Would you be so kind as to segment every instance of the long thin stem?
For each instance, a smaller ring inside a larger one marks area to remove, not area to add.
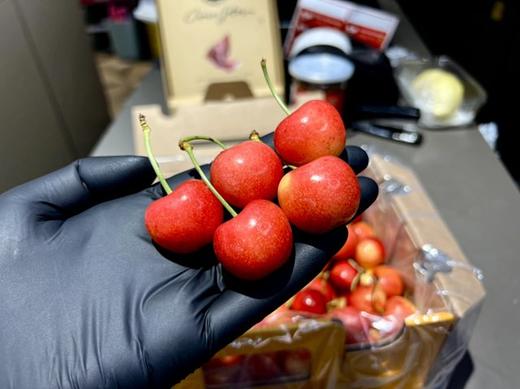
[[[201,178],[210,190],[217,198],[227,210],[233,217],[237,216],[237,212],[232,208],[211,183],[201,168],[200,165],[196,159],[193,150],[193,146],[189,142],[185,141],[179,143],[179,147],[187,153],[194,166],[194,167],[199,174]]]
[[[195,136],[191,136],[185,137],[179,141],[179,144],[182,144],[184,142],[190,142],[196,140],[202,140],[209,141],[216,144],[220,147],[225,150],[227,148],[226,147],[222,142],[217,139],[212,137],[202,136],[197,135]]]
[[[286,114],[286,115],[290,115],[290,112],[287,106],[276,92],[273,85],[268,72],[267,69],[266,62],[265,58],[261,60],[261,65],[264,77],[268,87],[272,95],[275,99],[279,105]]]
[[[154,156],[152,151],[150,137],[151,129],[146,121],[144,114],[139,114],[139,123],[144,135],[144,141],[147,154],[149,160],[166,194],[172,193],[172,189],[167,182]]]

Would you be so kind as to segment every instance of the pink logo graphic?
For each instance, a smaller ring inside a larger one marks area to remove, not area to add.
[[[237,68],[241,64],[237,61],[229,58],[230,50],[230,39],[228,34],[223,39],[218,42],[208,51],[207,56],[208,60],[214,64],[215,66],[228,72],[230,72]]]

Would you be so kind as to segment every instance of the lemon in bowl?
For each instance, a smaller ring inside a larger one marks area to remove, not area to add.
[[[430,113],[440,119],[448,118],[457,112],[463,101],[464,97],[464,87],[461,81],[453,74],[445,70],[438,68],[427,69],[418,74],[412,83],[411,88],[415,99],[421,109]]]

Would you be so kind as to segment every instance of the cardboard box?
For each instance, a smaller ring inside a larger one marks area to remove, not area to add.
[[[377,202],[363,216],[374,226],[390,254],[388,262],[401,271],[415,304],[424,314],[407,319],[405,329],[397,338],[383,344],[359,349],[343,349],[343,340],[339,340],[335,327],[322,327],[319,334],[310,331],[301,335],[298,341],[287,337],[287,327],[279,326],[252,330],[221,351],[217,356],[271,353],[277,350],[298,350],[305,344],[317,364],[328,366],[326,381],[321,369],[298,381],[265,384],[264,387],[363,387],[392,388],[397,386],[409,388],[421,387],[445,376],[466,349],[485,294],[478,272],[472,267],[437,211],[412,170],[385,156],[373,153],[369,167],[364,173],[381,184],[382,192]],[[253,127],[266,134],[272,130],[283,115],[272,99],[255,99],[229,104],[224,111],[222,105],[195,107],[178,111],[179,115],[169,117],[162,114],[158,106],[136,107],[135,111],[145,113],[153,130],[152,141],[160,162],[169,175],[190,168],[191,164],[177,146],[179,136],[196,133],[221,137],[229,144],[245,139]],[[452,262],[452,270],[448,273],[436,273],[431,283],[417,277],[422,255],[422,247],[429,244],[442,251]],[[201,162],[210,162],[220,150],[213,145],[196,146],[196,152]],[[199,369],[179,387],[204,388],[204,371]],[[314,343],[318,336],[322,342],[341,345],[340,353],[320,354],[320,343]],[[140,131],[136,125],[134,129],[138,154],[144,154]],[[274,339],[286,339],[283,347],[273,347]],[[254,347],[245,346],[250,338],[261,339]],[[385,188],[398,189],[385,194]],[[289,331],[296,331],[297,325]]]
[[[306,388],[335,388],[339,376],[340,362],[343,350],[344,334],[343,327],[339,323],[319,320],[289,324],[283,327],[259,328],[249,332],[217,353],[215,359],[226,356],[240,356],[241,370],[233,379],[234,387],[260,387],[294,389],[301,388],[303,382]],[[231,368],[221,370],[219,376],[215,376],[215,372],[207,364],[173,387],[177,389],[229,388],[229,377],[226,373],[238,373]],[[302,353],[308,356],[308,363],[303,366],[283,366],[284,362],[279,359],[289,356],[291,352]],[[266,366],[262,366],[262,362],[267,362]]]
[[[388,262],[402,272],[412,298],[423,314],[407,317],[405,329],[395,338],[388,342],[363,347],[343,348],[344,335],[336,334],[337,329],[342,332],[344,328],[320,326],[318,332],[310,331],[302,332],[297,339],[287,334],[294,334],[297,327],[309,322],[304,319],[288,327],[285,320],[270,327],[254,328],[218,353],[217,357],[228,355],[269,355],[274,350],[280,350],[279,340],[284,338],[282,350],[300,350],[303,344],[311,352],[313,364],[321,367],[313,370],[309,375],[293,381],[258,383],[261,387],[278,388],[342,388],[359,387],[382,388],[419,388],[428,383],[437,382],[447,377],[465,351],[485,294],[481,281],[436,210],[417,178],[412,171],[387,157],[375,154],[371,156],[371,164],[365,173],[381,183],[382,193],[390,180],[405,189],[382,195],[374,205],[364,215],[365,219],[372,224],[390,252]],[[453,270],[449,273],[436,273],[431,283],[417,276],[416,265],[421,263],[421,247],[430,243],[450,257],[453,262]],[[176,387],[206,388],[219,386],[204,385],[204,369],[200,369]],[[323,343],[334,349],[328,353],[323,353]]]
[[[437,382],[431,387],[439,387],[465,352],[485,295],[478,270],[473,268],[437,211],[418,179],[410,168],[403,166],[388,156],[373,153],[368,170],[364,173],[381,184],[382,192],[378,200],[363,216],[372,225],[390,253],[387,263],[396,268],[404,275],[405,282],[412,291],[411,297],[416,305],[424,314],[407,318],[404,332],[397,339],[383,346],[362,350],[346,350],[338,387],[358,387],[391,388],[397,387],[416,388]],[[438,249],[453,261],[451,273],[436,273],[431,283],[417,275],[424,256],[421,249],[426,245],[430,245]],[[389,182],[398,190],[384,194]]]
[[[276,4],[273,0],[228,0],[224,1],[204,0],[157,0],[163,67],[163,74],[165,94],[169,108],[173,110],[181,106],[201,104],[205,102],[257,97],[264,97],[270,95],[260,70],[260,60],[265,57],[276,91],[281,94],[285,93],[281,43]]]

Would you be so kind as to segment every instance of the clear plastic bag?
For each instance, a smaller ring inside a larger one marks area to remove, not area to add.
[[[344,296],[328,302],[329,312],[325,315],[314,315],[290,310],[291,300],[216,355],[214,359],[200,369],[183,384],[191,388],[257,387],[284,388],[441,388],[446,386],[454,369],[466,350],[485,293],[481,283],[482,273],[468,262],[413,172],[393,158],[368,149],[372,163],[364,174],[372,177],[380,186],[380,198],[363,214],[363,220],[371,225],[386,248],[386,264],[398,271],[405,286],[404,296],[414,303],[407,311],[406,300],[399,300],[397,305],[404,310],[388,312],[388,299],[382,312],[361,312],[359,317],[350,317]]]

